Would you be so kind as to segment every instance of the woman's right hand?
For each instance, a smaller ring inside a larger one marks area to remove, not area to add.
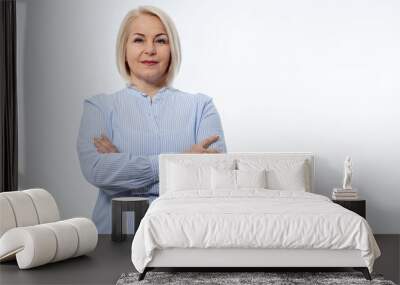
[[[219,136],[218,135],[214,135],[204,139],[204,140],[197,144],[192,145],[191,149],[183,153],[218,153],[218,151],[214,149],[208,149],[208,148],[212,143],[216,142],[219,138]]]

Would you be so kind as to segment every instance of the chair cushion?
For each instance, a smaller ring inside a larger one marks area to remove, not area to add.
[[[0,211],[1,215],[0,228],[0,237],[11,228],[18,227],[32,226],[34,225],[52,222],[60,220],[59,210],[55,201],[51,194],[45,190],[40,188],[32,189],[18,191],[4,192],[0,193]]]
[[[68,220],[31,226],[14,228],[7,231],[0,239],[0,261],[4,261],[12,259],[16,257],[18,265],[20,269],[26,269],[42,265],[48,263],[55,262],[69,258],[79,256],[87,253],[95,249],[98,239],[97,229],[92,221],[86,218],[74,218]]]
[[[1,216],[0,223],[0,237],[7,231],[10,229],[17,227],[15,217],[10,203],[9,200],[0,193],[0,218]]]

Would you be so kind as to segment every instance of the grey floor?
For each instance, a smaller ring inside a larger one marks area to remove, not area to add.
[[[19,270],[15,261],[0,264],[0,285],[13,284],[115,284],[121,273],[135,271],[130,259],[130,252],[132,237],[121,243],[112,242],[110,236],[101,235],[96,250],[88,255],[43,266],[27,270]],[[400,274],[400,235],[377,235],[375,236],[383,255],[376,261],[374,269],[375,272],[384,274],[385,278],[393,281],[399,284]]]

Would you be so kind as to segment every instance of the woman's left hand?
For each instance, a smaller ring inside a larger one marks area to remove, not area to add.
[[[118,150],[106,136],[102,134],[100,138],[96,138],[96,136],[93,141],[95,145],[98,152],[101,153],[116,153],[120,152]]]

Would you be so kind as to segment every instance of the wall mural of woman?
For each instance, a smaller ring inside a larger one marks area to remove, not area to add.
[[[77,150],[82,172],[87,181],[99,189],[97,201],[91,216],[101,234],[111,234],[111,198],[123,196],[140,196],[149,197],[151,202],[159,195],[158,155],[162,153],[223,153],[227,152],[223,130],[219,114],[211,97],[200,93],[192,94],[181,91],[172,87],[173,80],[178,71],[181,60],[181,51],[178,33],[173,22],[167,14],[158,8],[150,6],[142,6],[128,12],[121,24],[117,40],[116,53],[118,70],[127,83],[126,87],[112,94],[99,94],[85,100],[77,144]],[[128,233],[133,231],[128,227]]]

